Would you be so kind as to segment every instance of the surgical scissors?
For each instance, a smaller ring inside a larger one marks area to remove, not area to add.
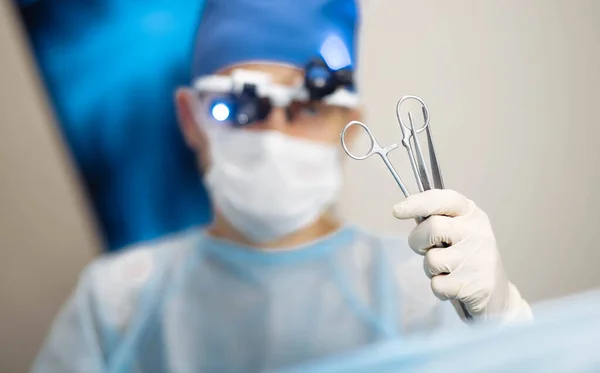
[[[352,121],[346,125],[341,134],[341,142],[345,152],[352,158],[356,160],[363,160],[375,154],[379,155],[385,164],[397,183],[405,197],[409,197],[410,194],[404,183],[391,163],[388,157],[388,153],[397,148],[399,144],[395,143],[383,148],[377,141],[371,131],[364,123],[357,121]],[[369,136],[370,144],[370,148],[364,155],[360,156],[354,155],[348,148],[345,139],[346,132],[351,127],[356,125],[363,128]]]
[[[419,191],[422,192],[433,188],[444,189],[444,185],[440,167],[434,147],[430,123],[429,109],[423,100],[419,96],[409,95],[401,98],[396,105],[396,114],[402,133],[401,145],[406,149]],[[379,155],[394,178],[405,197],[409,197],[410,193],[389,159],[388,154],[400,146],[397,142],[384,147],[380,145],[367,125],[358,121],[352,121],[345,126],[341,133],[341,143],[344,150],[350,157],[356,160],[363,160],[375,154]],[[364,155],[355,155],[349,149],[345,140],[347,131],[354,126],[358,126],[363,128],[369,136],[370,148]],[[408,124],[404,123],[401,113],[402,104],[409,100],[415,100],[420,103],[423,117],[423,126],[415,128],[412,112],[408,111]],[[432,177],[430,178],[423,153],[417,135],[426,131]],[[464,314],[465,318],[471,320],[471,316],[462,302],[455,300],[455,304]],[[416,218],[417,223],[424,221],[427,217]]]

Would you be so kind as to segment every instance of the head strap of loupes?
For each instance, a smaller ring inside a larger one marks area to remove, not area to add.
[[[196,39],[193,67],[193,87],[201,95],[208,94],[214,99],[210,104],[210,113],[217,121],[226,121],[241,126],[265,119],[273,107],[287,107],[293,102],[304,102],[319,101],[329,105],[351,108],[358,106],[358,98],[355,88],[354,74],[356,69],[356,39],[358,27],[358,8],[354,0],[207,0]],[[248,63],[270,63],[296,67],[304,70],[304,80],[295,85],[287,86],[273,83],[269,74],[234,67]],[[233,67],[231,75],[217,75],[220,70]]]

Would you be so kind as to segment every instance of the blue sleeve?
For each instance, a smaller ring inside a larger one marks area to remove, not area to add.
[[[55,321],[42,349],[37,358],[31,370],[32,373],[57,373],[84,372],[89,373],[104,372],[106,368],[100,341],[99,329],[94,312],[91,287],[91,277],[87,269],[82,276],[77,288],[63,308]]]
[[[40,74],[62,134],[71,154],[109,250],[119,250],[134,243],[143,242],[209,222],[212,214],[207,193],[201,181],[194,153],[187,147],[179,130],[173,96],[176,87],[189,85],[193,42],[204,0],[138,1],[106,0],[89,1],[35,0],[29,7],[21,3],[20,12]]]

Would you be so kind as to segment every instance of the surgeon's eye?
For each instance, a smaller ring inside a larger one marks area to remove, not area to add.
[[[315,116],[319,114],[320,112],[320,108],[315,104],[308,104],[308,105],[304,107],[301,109],[301,113],[308,116]]]
[[[323,104],[316,102],[293,102],[288,108],[288,120],[293,121],[304,119],[308,119],[316,117],[323,113]]]

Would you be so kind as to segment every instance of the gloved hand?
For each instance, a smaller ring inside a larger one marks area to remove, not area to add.
[[[503,322],[532,319],[532,313],[530,307],[513,284],[508,281],[497,249],[494,235],[487,215],[471,201],[457,192],[450,190],[430,190],[410,197],[395,206],[393,213],[397,219],[413,219],[419,217],[428,217],[413,230],[409,237],[409,245],[417,253],[424,256],[424,266],[426,274],[431,280],[432,291],[441,300],[455,299],[463,302],[473,319],[499,319]],[[448,244],[446,248],[434,248],[440,244]]]

